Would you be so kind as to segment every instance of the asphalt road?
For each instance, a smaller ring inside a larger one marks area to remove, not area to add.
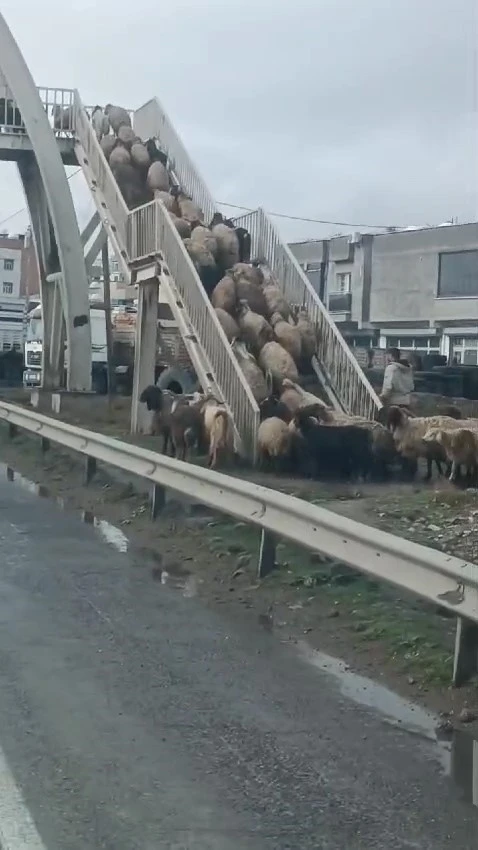
[[[376,709],[361,706],[343,695],[333,677],[298,658],[297,648],[283,644],[259,626],[228,621],[226,612],[212,612],[202,602],[153,581],[149,566],[137,555],[117,552],[96,530],[48,502],[2,480],[0,488],[0,834],[5,850],[282,850],[400,850],[404,848],[477,850],[478,811],[460,801],[454,785],[445,775],[435,743],[389,724]]]

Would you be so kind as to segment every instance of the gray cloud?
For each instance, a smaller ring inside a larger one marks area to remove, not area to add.
[[[236,8],[218,1],[178,0],[166,5],[140,0],[134,4],[78,2],[67,8],[56,0],[40,8],[30,0],[18,7],[14,0],[5,1],[2,8],[39,84],[78,87],[85,102],[115,101],[134,108],[156,94],[164,104],[216,199],[311,217],[382,224],[438,223],[454,215],[463,221],[475,218],[478,208],[478,131],[476,62],[472,56],[478,39],[476,0],[363,0],[358,6],[346,0],[284,0],[281,5],[268,0],[245,0]],[[286,238],[317,236],[344,228],[276,220]],[[23,204],[14,179],[8,178],[0,202],[0,219]],[[89,202],[86,193],[73,189],[86,216]]]

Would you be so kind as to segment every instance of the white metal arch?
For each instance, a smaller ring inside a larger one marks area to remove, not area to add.
[[[91,389],[91,333],[88,294],[88,283],[80,234],[70,190],[59,150],[35,84],[20,50],[2,14],[0,12],[0,69],[18,106],[34,151],[47,201],[58,249],[58,256],[64,283],[64,310],[67,342],[69,351],[67,385],[68,389],[74,391],[87,391]]]

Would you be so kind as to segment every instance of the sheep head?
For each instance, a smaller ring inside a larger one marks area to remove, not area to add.
[[[153,385],[148,385],[142,392],[139,399],[140,403],[146,403],[148,411],[161,411],[163,404],[163,394],[160,388]]]

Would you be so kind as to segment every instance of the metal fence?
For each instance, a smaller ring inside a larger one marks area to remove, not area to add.
[[[274,274],[287,300],[292,304],[305,309],[316,328],[317,336],[317,358],[324,371],[327,379],[347,413],[372,418],[377,408],[381,406],[378,397],[337,328],[334,322],[289,248],[281,239],[275,227],[261,208],[254,212],[235,219],[235,224],[246,228],[250,232],[253,256],[263,259]]]
[[[38,93],[47,114],[50,125],[56,135],[72,136],[74,132],[74,90],[59,88],[38,87]],[[0,85],[0,133],[26,133],[25,125],[19,108],[9,88],[4,85]]]
[[[175,286],[186,307],[188,316],[196,334],[199,343],[209,362],[218,386],[225,401],[230,408],[245,451],[249,457],[255,457],[256,437],[259,420],[259,411],[251,390],[234,355],[213,308],[181,239],[162,202],[157,201],[130,212],[128,224],[128,255],[137,258],[147,257],[161,252],[173,278]]]

